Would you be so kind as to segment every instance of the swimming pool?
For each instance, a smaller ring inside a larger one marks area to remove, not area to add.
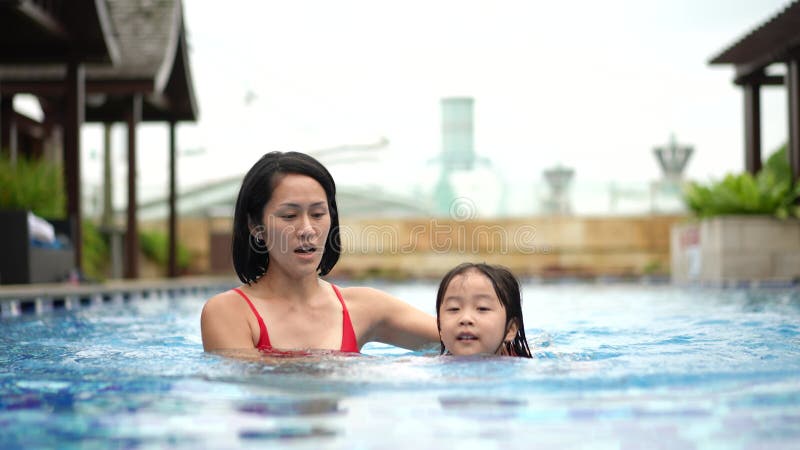
[[[365,356],[320,356],[278,360],[271,363],[243,362],[203,353],[199,332],[199,313],[204,299],[197,297],[147,299],[118,305],[108,304],[42,315],[7,318],[0,320],[0,448],[302,448],[306,449],[367,448],[461,449],[572,448],[796,448],[800,440],[800,289],[733,290],[626,285],[547,285],[527,283],[523,291],[526,331],[536,357],[459,359],[436,356],[437,351],[415,353],[375,343],[364,348]],[[436,286],[427,282],[377,286],[432,313]]]

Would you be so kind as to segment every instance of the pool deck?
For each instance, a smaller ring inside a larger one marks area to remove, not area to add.
[[[166,298],[189,295],[208,297],[231,288],[239,284],[235,277],[216,277],[200,276],[193,277],[123,280],[112,280],[101,283],[81,284],[63,283],[15,285],[0,285],[0,317],[12,317],[21,315],[38,314],[56,310],[65,310],[108,303],[124,303],[132,300],[156,298]]]
[[[132,301],[169,298],[181,296],[196,296],[208,298],[218,293],[238,286],[241,282],[234,276],[191,276],[171,279],[167,278],[148,278],[133,280],[111,280],[101,283],[86,283],[82,284],[62,283],[14,285],[0,285],[0,318],[39,314],[60,310],[67,310],[109,303],[126,303]],[[633,279],[625,277],[599,277],[588,279],[569,277],[543,278],[522,278],[523,282],[535,284],[633,285],[672,286],[689,288],[736,289],[800,289],[800,280],[748,280],[717,282],[700,282],[674,283],[667,277],[655,276],[646,276]]]

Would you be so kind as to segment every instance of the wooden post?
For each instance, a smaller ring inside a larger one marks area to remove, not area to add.
[[[17,146],[15,116],[13,105],[13,93],[2,97],[0,101],[0,151],[8,151],[10,162],[15,163],[17,156]]]
[[[128,135],[128,195],[127,218],[127,226],[125,248],[125,257],[126,261],[125,274],[125,278],[132,279],[138,278],[139,274],[138,261],[139,243],[137,221],[137,201],[136,188],[137,184],[136,180],[137,176],[136,163],[136,131],[142,115],[142,95],[137,93],[132,96],[127,119]]]
[[[80,146],[80,131],[84,119],[85,81],[83,64],[73,60],[67,64],[66,88],[63,137],[64,143],[65,182],[67,195],[67,214],[71,227],[75,258],[75,268],[80,271],[82,256],[81,199]]]
[[[760,108],[760,85],[756,82],[751,82],[743,85],[744,97],[745,140],[745,169],[750,173],[754,175],[759,172],[762,166],[761,155],[761,131]]]
[[[169,126],[169,214],[168,247],[168,277],[173,278],[178,276],[177,257],[177,250],[176,195],[176,121],[170,121]]]
[[[104,134],[103,176],[103,198],[102,225],[109,230],[114,225],[113,216],[113,197],[112,174],[111,139],[112,123],[107,122],[103,124]]]
[[[788,99],[788,113],[789,127],[787,151],[792,178],[793,182],[796,182],[800,176],[800,57],[795,53],[788,62],[787,67],[786,83]]]

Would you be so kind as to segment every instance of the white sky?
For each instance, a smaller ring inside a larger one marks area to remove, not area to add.
[[[179,127],[179,182],[182,187],[245,172],[263,153],[272,150],[309,151],[346,144],[372,143],[384,136],[390,140],[389,149],[381,153],[383,164],[365,163],[330,167],[339,184],[378,184],[410,193],[422,181],[416,176],[440,150],[440,98],[450,96],[470,96],[475,98],[475,146],[477,154],[492,158],[496,168],[511,185],[522,180],[541,180],[541,171],[558,163],[574,167],[577,180],[649,181],[658,178],[659,170],[651,150],[675,133],[679,142],[694,146],[696,152],[688,166],[688,177],[703,180],[743,169],[742,93],[731,83],[733,68],[708,66],[709,59],[789,3],[785,0],[477,1],[228,1],[190,0],[184,2],[200,121]],[[157,124],[140,129],[140,181],[143,196],[164,190],[166,179],[166,127]],[[763,145],[765,155],[786,140],[786,102],[784,88],[769,88],[762,95]],[[99,183],[101,138],[98,126],[87,126],[84,135],[84,173],[87,184]],[[125,162],[124,129],[115,130],[115,162]],[[256,96],[250,103],[245,101],[249,91]]]

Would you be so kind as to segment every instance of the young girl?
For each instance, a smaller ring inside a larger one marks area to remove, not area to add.
[[[488,354],[514,356],[532,358],[525,335],[521,304],[520,284],[510,271],[500,266],[484,264],[463,263],[448,272],[441,281],[437,295],[436,311],[442,354],[463,355]]]

